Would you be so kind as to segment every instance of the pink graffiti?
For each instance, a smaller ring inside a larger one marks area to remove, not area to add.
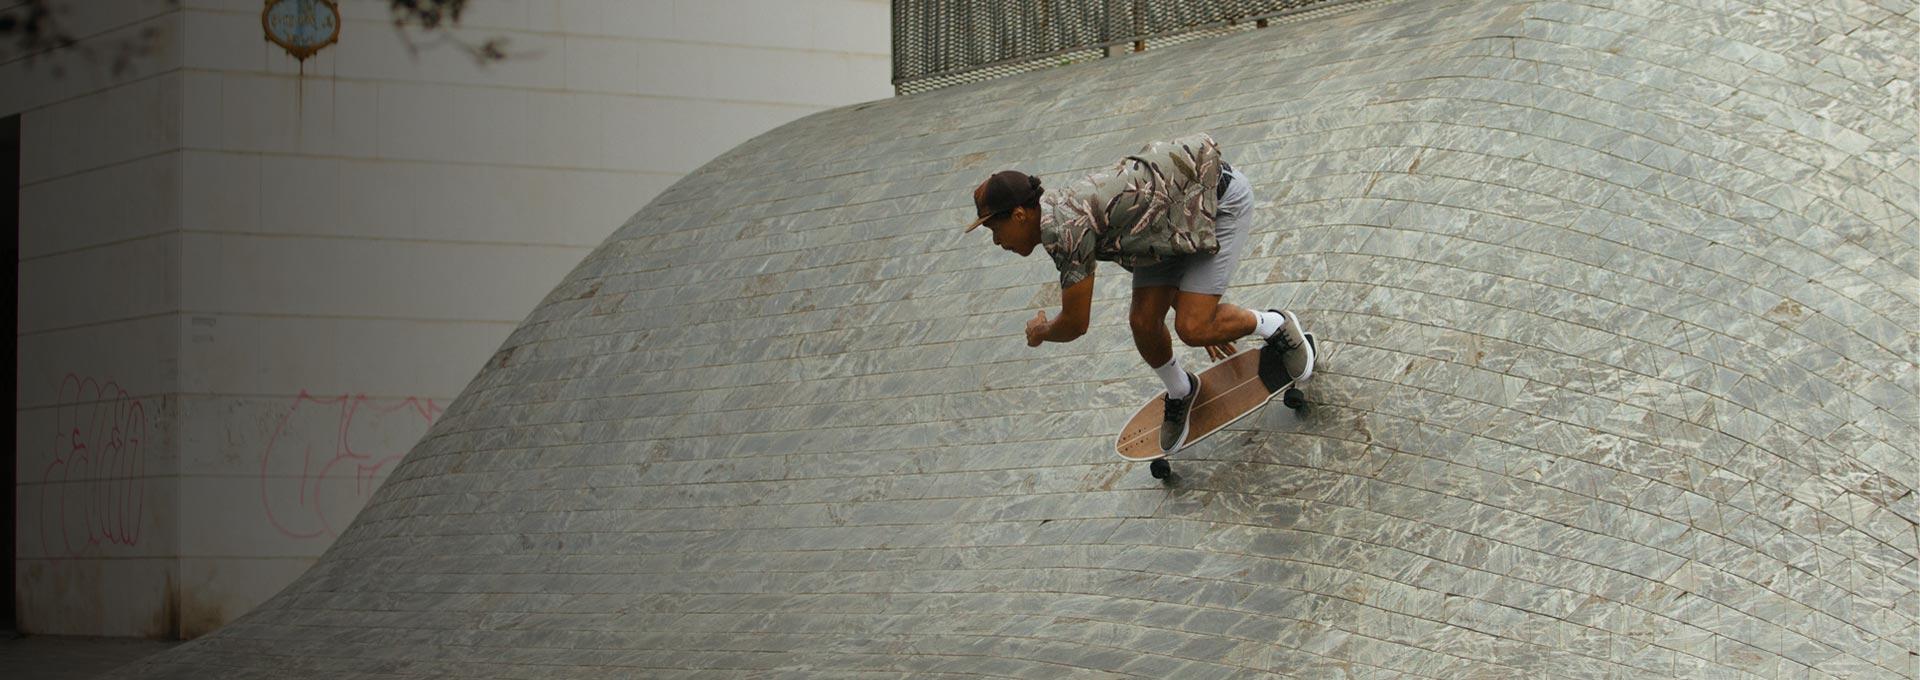
[[[267,520],[285,536],[298,539],[333,538],[360,506],[337,502],[348,494],[363,501],[372,492],[383,469],[401,458],[443,411],[433,400],[414,397],[378,402],[363,395],[317,398],[303,389],[277,427],[260,462],[261,498]]]
[[[146,486],[144,476],[144,446],[147,440],[147,417],[144,404],[113,382],[101,383],[69,373],[64,378],[55,401],[56,430],[53,460],[46,466],[42,479],[40,538],[46,555],[77,557],[87,548],[102,545],[137,546],[141,534]]]

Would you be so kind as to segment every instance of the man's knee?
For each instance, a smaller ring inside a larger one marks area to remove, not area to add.
[[[1130,311],[1129,318],[1129,323],[1133,331],[1137,334],[1164,331],[1165,326],[1164,321],[1165,313],[1154,314],[1152,309],[1137,307]]]
[[[1202,347],[1212,344],[1212,333],[1213,320],[1212,315],[1188,314],[1176,316],[1175,329],[1178,336],[1185,345],[1196,347]]]
[[[1163,338],[1167,336],[1166,316],[1173,309],[1176,291],[1169,288],[1149,288],[1135,288],[1132,302],[1129,308],[1129,323],[1136,337]]]

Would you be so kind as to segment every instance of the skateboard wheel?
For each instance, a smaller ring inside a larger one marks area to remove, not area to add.
[[[1297,388],[1289,388],[1285,393],[1283,397],[1283,402],[1288,408],[1296,410],[1303,409],[1307,404],[1303,391]]]
[[[1166,479],[1171,475],[1170,465],[1166,459],[1161,458],[1151,461],[1149,470],[1151,475],[1157,479]]]

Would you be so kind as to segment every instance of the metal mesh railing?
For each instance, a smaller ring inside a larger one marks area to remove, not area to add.
[[[1193,37],[1256,27],[1275,17],[1355,1],[1351,0],[893,0],[893,83],[901,95],[1097,58],[1113,49],[1137,49]]]

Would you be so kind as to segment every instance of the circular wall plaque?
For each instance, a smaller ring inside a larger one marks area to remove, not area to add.
[[[297,59],[303,61],[324,47],[337,42],[340,28],[340,18],[338,6],[334,0],[267,0],[262,16],[262,22],[268,40],[279,45]]]

